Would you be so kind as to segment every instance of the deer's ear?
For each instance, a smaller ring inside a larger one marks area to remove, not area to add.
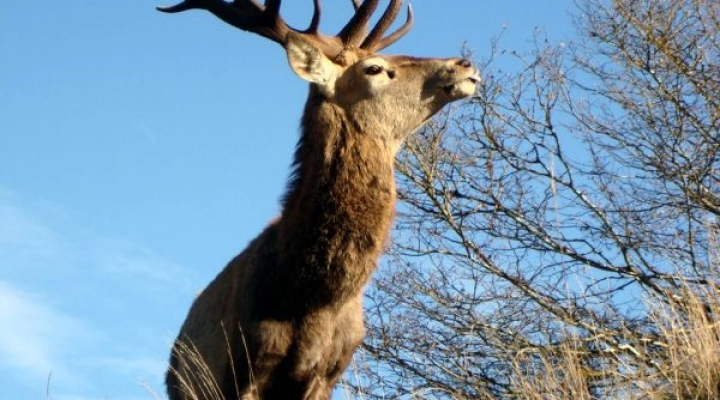
[[[288,34],[286,46],[285,46],[289,63],[294,72],[301,78],[307,81],[317,84],[321,91],[331,97],[334,93],[335,82],[340,73],[340,67],[334,63],[324,55],[322,51],[309,41],[301,36],[291,32]]]

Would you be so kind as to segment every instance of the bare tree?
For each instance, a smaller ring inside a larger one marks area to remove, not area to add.
[[[715,330],[720,262],[717,247],[720,215],[720,4],[714,0],[577,0],[575,17],[578,33],[576,42],[552,44],[537,31],[533,50],[523,54],[500,49],[501,39],[494,40],[491,56],[483,63],[486,81],[478,97],[439,118],[411,140],[398,161],[401,207],[391,252],[369,295],[368,339],[351,385],[367,398],[526,398],[517,379],[543,379],[554,368],[568,365],[568,353],[574,365],[556,379],[561,387],[579,376],[577,385],[559,390],[569,399],[648,394],[675,384],[662,367],[670,362],[669,342],[655,311],[668,306],[682,322],[696,307],[686,308],[691,299],[705,312],[707,326]],[[518,70],[502,71],[497,65],[509,65],[508,57]],[[713,348],[707,351],[720,353],[716,334]],[[715,398],[720,388],[711,393],[699,398]]]

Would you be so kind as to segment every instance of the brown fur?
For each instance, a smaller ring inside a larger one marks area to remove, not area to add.
[[[395,185],[393,174],[394,157],[403,139],[420,126],[447,103],[469,95],[475,87],[475,71],[466,61],[457,59],[422,59],[399,56],[381,56],[348,50],[345,61],[336,65],[338,71],[329,84],[312,82],[302,121],[301,135],[295,156],[294,171],[284,198],[282,216],[272,223],[210,283],[193,304],[173,349],[167,382],[170,399],[329,399],[334,385],[346,368],[354,350],[364,338],[362,294],[386,242],[394,213]],[[182,348],[190,347],[202,361],[221,395],[205,388],[196,362]],[[383,73],[371,76],[366,72],[369,65],[382,65]],[[300,50],[306,51],[308,44],[299,39]]]

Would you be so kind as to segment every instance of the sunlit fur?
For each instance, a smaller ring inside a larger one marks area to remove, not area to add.
[[[217,399],[216,395],[204,390],[208,379],[196,377],[196,361],[180,350],[183,346],[197,349],[194,358],[201,359],[225,399],[329,399],[332,388],[347,366],[354,350],[364,338],[362,292],[384,248],[394,215],[395,185],[393,174],[394,158],[402,141],[449,102],[469,96],[475,89],[475,70],[467,61],[458,59],[424,59],[401,56],[385,56],[349,51],[331,65],[313,52],[310,44],[299,40],[286,46],[306,58],[305,64],[293,66],[298,74],[315,82],[310,85],[291,176],[283,202],[282,214],[239,254],[196,299],[177,339],[167,379],[170,400]],[[380,66],[381,73],[369,74],[371,66]]]

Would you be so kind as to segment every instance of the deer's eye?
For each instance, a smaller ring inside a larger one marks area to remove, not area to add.
[[[383,71],[383,67],[382,67],[378,65],[373,65],[366,67],[364,71],[366,75],[375,75],[379,74]]]

